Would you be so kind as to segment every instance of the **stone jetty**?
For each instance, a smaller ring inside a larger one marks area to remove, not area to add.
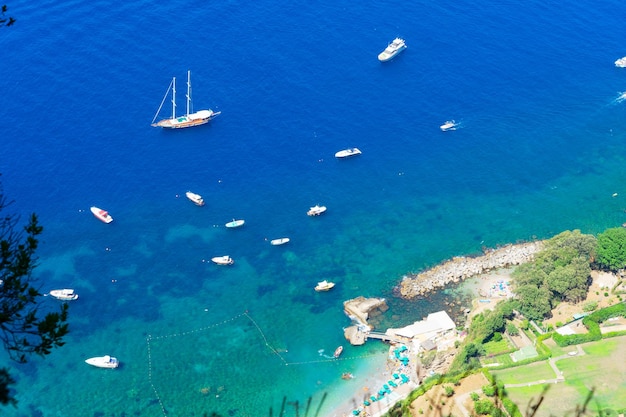
[[[389,309],[384,298],[367,298],[360,296],[356,298],[344,301],[344,311],[355,324],[344,329],[344,337],[353,345],[361,345],[365,343],[367,334],[371,329],[371,327],[368,323],[369,318],[383,313]]]
[[[535,254],[543,249],[544,245],[543,240],[519,244],[513,244],[498,248],[485,250],[483,255],[476,257],[455,257],[433,268],[414,275],[405,275],[396,290],[402,298],[409,299],[424,296],[451,283],[458,282],[467,278],[495,270],[525,263],[533,260]]]

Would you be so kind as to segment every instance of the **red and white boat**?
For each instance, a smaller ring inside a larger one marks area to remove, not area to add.
[[[93,205],[90,209],[94,216],[100,220],[105,223],[110,223],[114,220],[113,219],[107,211],[94,206]]]
[[[338,346],[335,351],[333,356],[334,358],[338,358],[341,354],[343,351],[343,346]]]

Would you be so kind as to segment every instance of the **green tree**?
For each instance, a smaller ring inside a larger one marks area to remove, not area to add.
[[[569,301],[576,302],[581,300],[586,296],[590,280],[591,267],[590,263],[594,258],[598,250],[598,243],[593,235],[586,235],[577,230],[563,232],[546,241],[544,249],[536,255],[534,261],[522,265],[515,270],[512,276],[520,312],[531,319],[539,320],[550,314],[552,306],[559,301]]]
[[[615,271],[626,267],[626,228],[621,227],[619,228],[610,228],[599,234],[597,238],[597,257],[596,262],[603,267]]]
[[[506,326],[506,332],[511,336],[515,336],[519,335],[519,330],[514,324],[509,322]]]
[[[531,320],[541,320],[550,313],[552,307],[551,304],[551,293],[549,289],[545,287],[540,287],[540,288],[530,285],[526,285],[515,290],[520,306],[520,312],[526,317]]]
[[[63,338],[67,333],[67,304],[63,304],[58,311],[41,312],[39,302],[42,296],[37,287],[37,280],[31,275],[37,263],[35,253],[38,246],[38,238],[43,229],[38,223],[37,217],[33,214],[22,232],[17,227],[19,219],[15,214],[0,215],[0,339],[10,358],[19,363],[25,363],[32,354],[44,356],[50,353],[53,348],[64,345]],[[0,404],[16,404],[11,387],[15,382],[6,366],[0,369]],[[0,186],[0,212],[6,210],[8,204]]]
[[[5,26],[10,26],[14,24],[16,20],[12,17],[8,16],[9,17],[5,17],[8,10],[8,6],[4,5],[2,7],[1,5],[0,23],[0,27]]]

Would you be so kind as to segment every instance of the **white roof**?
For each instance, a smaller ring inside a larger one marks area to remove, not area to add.
[[[387,331],[396,335],[409,338],[413,338],[417,336],[424,335],[430,336],[439,333],[454,329],[456,325],[445,311],[441,311],[429,314],[425,320],[416,322],[411,325],[398,329],[390,329]]]

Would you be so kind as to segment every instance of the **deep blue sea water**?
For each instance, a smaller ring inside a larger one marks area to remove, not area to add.
[[[626,102],[619,98],[626,89],[626,72],[612,63],[626,54],[625,2],[616,0],[568,2],[459,1],[394,1],[365,4],[345,2],[200,2],[191,0],[107,2],[17,2],[9,3],[9,13],[18,20],[12,28],[1,28],[0,167],[5,195],[16,201],[10,209],[24,216],[36,211],[44,228],[37,272],[43,290],[73,287],[81,297],[70,305],[71,332],[63,349],[14,369],[19,407],[1,410],[9,416],[197,416],[214,411],[224,416],[329,415],[339,402],[362,389],[360,377],[386,357],[383,343],[346,348],[340,361],[326,359],[344,341],[342,328],[350,324],[341,307],[344,300],[362,295],[388,298],[390,306],[384,325],[406,325],[444,306],[445,295],[407,304],[391,293],[403,275],[451,258],[508,242],[547,237],[570,228],[593,234],[626,222]],[[182,99],[187,69],[191,70],[195,109],[210,107],[223,113],[208,126],[173,132],[151,128],[151,121],[173,75]],[[375,56],[397,35],[405,38],[409,49],[383,65]],[[115,372],[90,368],[83,359],[106,354],[117,356],[123,365]],[[93,205],[107,209],[116,220],[109,225],[98,222],[88,210]],[[364,154],[349,160],[335,160],[334,152],[357,145]],[[206,261],[224,253],[236,259],[234,267],[220,268]],[[183,198],[188,189],[203,195],[208,204],[200,209]],[[338,283],[330,293],[317,294],[312,289],[321,278]],[[317,219],[305,216],[309,206],[328,205],[328,212]],[[458,131],[441,133],[438,126],[450,118],[462,123]],[[235,217],[247,220],[243,228],[229,231],[222,226]],[[272,248],[266,239],[290,236],[290,245]],[[343,371],[354,372],[355,381],[340,380]]]

